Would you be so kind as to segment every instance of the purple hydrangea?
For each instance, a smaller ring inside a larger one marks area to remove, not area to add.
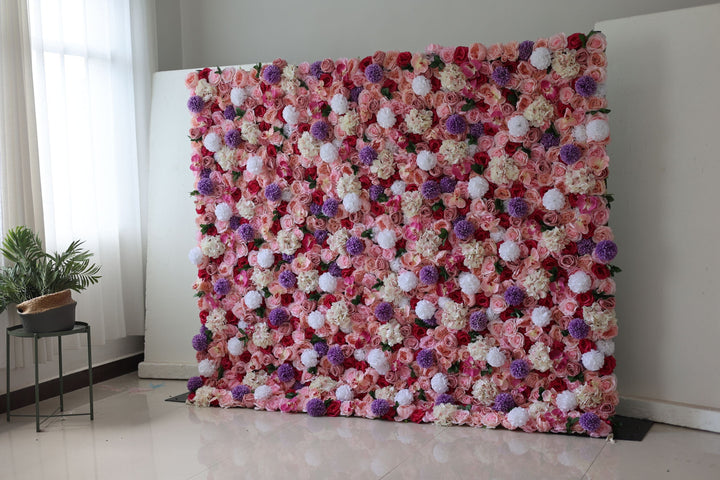
[[[269,320],[271,325],[276,327],[281,324],[289,320],[289,315],[285,308],[281,307],[277,307],[270,312],[269,316]]]
[[[592,253],[595,248],[595,242],[590,238],[584,238],[577,242],[578,255],[583,256],[581,255],[586,255]]]
[[[429,285],[437,283],[439,279],[439,273],[436,267],[432,265],[428,265],[421,268],[419,274],[419,278],[422,283],[426,285]]]
[[[187,382],[187,388],[189,392],[193,392],[193,393],[198,389],[202,387],[204,383],[201,377],[199,376],[194,376],[189,378]]]
[[[582,155],[580,148],[573,144],[566,144],[561,147],[560,152],[560,157],[563,162],[568,165],[571,165],[579,161]]]
[[[282,261],[286,262],[287,263],[291,263],[294,259],[295,258],[294,254],[290,254],[282,253],[281,255]]]
[[[582,428],[589,432],[593,432],[597,431],[600,427],[602,422],[600,418],[595,414],[591,412],[586,412],[581,414],[579,419],[579,423]]]
[[[526,377],[530,372],[530,368],[529,363],[522,359],[518,359],[511,362],[510,368],[510,372],[512,376],[516,379],[522,379]]]
[[[546,132],[541,136],[540,143],[542,144],[546,151],[551,148],[559,145],[560,140],[558,136],[551,132]]]
[[[530,209],[528,203],[522,198],[518,197],[514,197],[508,201],[507,208],[509,215],[515,218],[522,218],[528,215]]]
[[[434,353],[432,349],[424,349],[417,353],[417,361],[418,365],[422,368],[430,368],[435,365]]]
[[[532,53],[534,45],[534,41],[527,40],[520,43],[518,47],[519,56],[518,54],[519,60],[523,61],[527,61],[530,57]]]
[[[328,231],[323,229],[314,230],[313,235],[315,239],[318,244],[323,244],[327,238],[328,236]]]
[[[466,220],[460,220],[455,223],[453,229],[457,237],[461,240],[466,240],[472,237],[475,232],[475,227],[470,221]]]
[[[373,163],[373,161],[377,159],[378,155],[376,150],[370,146],[364,146],[359,153],[359,158],[365,165],[369,165]]]
[[[381,195],[385,192],[385,188],[383,186],[379,185],[371,185],[369,189],[369,196],[372,201],[377,201]]]
[[[218,295],[222,296],[226,295],[230,292],[231,288],[231,283],[225,278],[220,278],[215,282],[214,287],[214,292]]]
[[[282,382],[288,382],[294,380],[295,376],[295,371],[291,364],[286,363],[281,365],[277,370],[278,379]]]
[[[394,312],[392,305],[388,302],[382,302],[378,304],[374,311],[374,313],[378,321],[385,323],[386,322],[393,318]]]
[[[199,352],[206,350],[209,344],[208,340],[206,335],[202,334],[196,334],[192,339],[192,345],[195,350]]]
[[[224,139],[227,146],[231,148],[236,148],[241,145],[242,139],[241,132],[236,129],[232,129],[226,133]]]
[[[390,408],[390,404],[387,400],[381,399],[375,399],[371,404],[371,410],[372,414],[376,417],[383,417],[389,412]]]
[[[454,399],[453,399],[452,395],[451,395],[447,393],[443,393],[443,394],[438,395],[435,400],[435,405],[447,404],[450,403],[450,404],[454,403]]]
[[[316,139],[320,141],[324,141],[328,139],[330,134],[331,129],[329,124],[322,120],[314,122],[310,129],[311,135]]]
[[[316,216],[321,214],[322,213],[322,209],[320,205],[315,203],[311,203],[309,207],[309,210],[310,214]]]
[[[324,200],[322,207],[322,213],[326,216],[331,218],[335,216],[337,213],[339,205],[339,201],[334,198],[328,198]]]
[[[238,231],[242,240],[246,242],[250,242],[254,240],[255,234],[254,229],[251,225],[246,223],[240,226]]]
[[[447,132],[454,135],[465,133],[467,126],[466,120],[461,115],[457,114],[453,114],[446,119],[445,125]]]
[[[348,254],[352,256],[356,256],[361,254],[365,250],[365,245],[364,241],[360,238],[356,236],[351,236],[347,241],[345,247]]]
[[[194,113],[199,113],[203,110],[205,103],[202,97],[195,95],[190,97],[187,103],[188,110]]]
[[[282,72],[280,68],[273,64],[271,64],[266,66],[263,72],[263,78],[267,83],[271,84],[275,84],[279,82],[282,76]]]
[[[329,273],[334,277],[338,278],[342,276],[342,269],[338,266],[336,262],[331,262],[328,267],[328,273]]]
[[[229,220],[228,225],[231,230],[238,230],[238,229],[241,225],[241,219],[239,216],[233,215]]]
[[[319,78],[323,73],[322,69],[321,68],[321,61],[315,61],[317,62],[313,62],[310,66],[310,74],[317,78]]]
[[[469,135],[474,136],[472,137],[478,138],[484,134],[484,128],[482,123],[474,123],[476,124],[471,124],[469,128]]]
[[[282,196],[282,191],[279,185],[272,183],[266,187],[264,192],[266,197],[268,201],[273,202],[279,201]]]
[[[283,288],[288,289],[295,287],[297,282],[296,275],[290,270],[285,270],[279,274],[278,280],[280,284]]]
[[[308,401],[306,405],[306,410],[308,415],[312,417],[319,417],[324,416],[327,410],[325,404],[321,399],[317,398],[313,398]]]
[[[338,345],[334,345],[330,347],[327,353],[327,357],[330,363],[337,366],[343,364],[345,360],[345,357],[340,346]]]
[[[199,333],[204,334],[206,334],[209,330],[205,325],[201,325],[199,329]]]
[[[456,179],[448,176],[444,176],[439,182],[440,188],[442,193],[451,193],[455,190],[457,183]]]
[[[499,86],[503,87],[509,83],[511,75],[507,68],[502,66],[497,66],[494,70],[491,75],[492,80]]]
[[[595,248],[595,256],[601,261],[605,263],[612,261],[616,256],[618,252],[617,245],[613,241],[609,240],[603,240],[598,243]]]
[[[200,173],[200,178],[209,178],[212,172],[212,169],[208,168],[203,168]]]
[[[432,180],[428,180],[422,184],[421,189],[421,193],[424,198],[429,200],[433,200],[439,197],[441,193],[441,189],[437,181]]]
[[[568,331],[570,335],[574,338],[579,340],[586,338],[590,331],[589,325],[581,318],[575,318],[570,321],[568,327]]]
[[[507,413],[511,410],[517,406],[511,394],[507,393],[501,393],[496,396],[495,401],[493,407],[494,410],[502,412]]]
[[[506,290],[504,294],[504,298],[508,305],[513,306],[517,306],[521,305],[525,297],[525,293],[523,289],[517,286],[513,285]]]
[[[378,83],[382,80],[383,76],[383,70],[381,66],[377,64],[371,64],[366,67],[364,74],[367,80],[373,83]]]
[[[197,188],[198,192],[203,195],[211,195],[214,190],[214,184],[210,178],[202,178],[198,181]]]
[[[485,312],[481,310],[477,310],[472,312],[469,318],[469,323],[471,330],[478,332],[485,330],[487,328],[488,320],[487,316]]]
[[[231,393],[234,400],[238,401],[242,400],[243,397],[248,394],[252,392],[249,386],[245,385],[238,385],[231,390]]]
[[[350,102],[358,102],[359,96],[363,89],[363,88],[359,86],[355,86],[357,87],[354,87],[350,90],[349,99]]]
[[[597,89],[597,85],[595,81],[591,76],[586,75],[581,77],[576,81],[575,85],[575,89],[577,93],[583,97],[589,97],[595,94]]]
[[[227,120],[234,120],[236,113],[235,109],[233,105],[228,105],[223,111],[223,117]]]
[[[324,356],[328,353],[329,349],[329,348],[326,342],[322,341],[318,342],[316,342],[313,346],[313,348],[318,355],[322,357],[323,356]]]

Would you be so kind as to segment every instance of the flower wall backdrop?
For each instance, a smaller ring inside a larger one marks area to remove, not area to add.
[[[325,60],[293,66],[282,60],[250,69],[205,69],[189,74],[192,155],[199,236],[190,258],[198,267],[197,295],[202,327],[192,341],[199,364],[199,375],[189,379],[190,403],[308,413],[312,416],[348,415],[409,421],[607,435],[617,401],[613,336],[617,333],[614,305],[615,244],[607,223],[611,196],[606,193],[608,125],[604,85],[606,72],[605,37],[597,32],[514,43],[451,48],[430,45],[425,53],[378,52],[363,59]]]

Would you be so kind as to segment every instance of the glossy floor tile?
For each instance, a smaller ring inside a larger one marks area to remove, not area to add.
[[[197,408],[164,400],[184,391],[184,381],[140,380],[134,373],[99,384],[95,387],[95,420],[91,423],[88,417],[70,417],[43,422],[41,434],[35,433],[34,418],[13,418],[10,423],[0,422],[0,479],[223,479],[250,478],[254,480],[283,478],[304,479],[346,478],[351,479],[493,479],[542,478],[564,479],[649,478],[720,479],[720,435],[656,424],[643,442],[610,442],[591,438],[456,427],[449,428],[348,418],[322,418],[240,409]],[[86,388],[66,395],[66,410],[78,412],[88,411]],[[42,412],[51,411],[57,404],[57,398],[42,402]],[[34,407],[25,407],[15,413],[34,413]]]

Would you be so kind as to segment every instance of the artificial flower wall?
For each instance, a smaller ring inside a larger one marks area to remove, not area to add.
[[[425,53],[379,52],[362,59],[325,60],[293,66],[280,59],[251,69],[205,69],[189,74],[192,155],[199,244],[189,255],[198,268],[197,293],[201,327],[191,344],[197,352],[199,374],[188,381],[190,403],[298,412],[316,416],[350,415],[391,420],[607,435],[617,401],[613,336],[617,335],[613,276],[619,269],[610,264],[618,251],[607,223],[611,196],[606,193],[608,125],[604,85],[606,73],[605,36],[597,32],[514,43],[450,48],[431,45]]]

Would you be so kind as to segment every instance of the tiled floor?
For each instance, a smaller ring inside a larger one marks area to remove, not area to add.
[[[13,418],[10,423],[0,422],[0,479],[224,479],[357,479],[505,479],[528,478],[577,479],[637,479],[676,478],[687,480],[720,478],[720,435],[656,424],[643,442],[618,441],[613,445],[601,439],[456,427],[449,428],[348,418],[322,418],[238,409],[198,408],[163,401],[184,391],[184,381],[140,380],[134,373],[96,385],[95,422],[86,417],[71,417],[45,422],[42,433],[36,433],[33,418]],[[87,389],[67,394],[65,406],[78,412],[87,411]],[[57,400],[43,401],[43,411],[52,410]],[[32,406],[21,410],[32,414]]]

